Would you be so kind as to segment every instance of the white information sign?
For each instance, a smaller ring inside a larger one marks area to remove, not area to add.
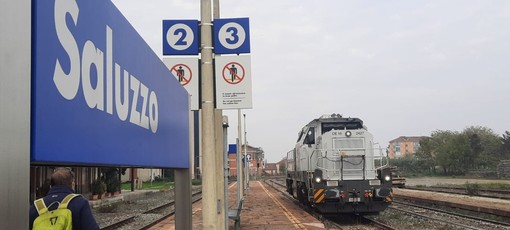
[[[216,105],[217,109],[245,109],[252,108],[252,95],[251,72],[251,55],[241,55],[239,56],[215,56],[215,65],[216,73],[215,71],[216,85]]]
[[[191,96],[190,106],[192,110],[199,110],[199,84],[198,57],[193,58],[163,58],[164,64],[168,67],[171,72]]]

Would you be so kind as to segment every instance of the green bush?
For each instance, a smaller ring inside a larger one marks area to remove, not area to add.
[[[110,178],[107,179],[106,185],[107,189],[106,189],[108,193],[112,193],[120,191],[120,184],[121,184],[118,178],[114,177]]]
[[[142,190],[166,190],[174,188],[174,182],[156,181],[152,181],[154,182],[143,182]],[[122,183],[122,189],[125,190],[130,190],[131,188],[131,183],[129,182],[124,182],[126,183]]]
[[[466,188],[467,194],[472,195],[477,195],[479,194],[480,186],[478,183],[472,183],[466,182],[465,186]]]
[[[93,195],[104,194],[106,190],[106,184],[101,180],[100,180],[97,179],[93,181],[91,186],[92,192]]]
[[[506,190],[510,190],[510,184],[506,183],[489,183],[487,184],[483,184],[482,186],[487,189],[497,189]]]
[[[192,181],[192,185],[201,185],[202,183],[200,179],[193,179]]]

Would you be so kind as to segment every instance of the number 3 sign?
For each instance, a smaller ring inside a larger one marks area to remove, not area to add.
[[[249,18],[236,18],[232,19],[214,19],[214,54],[229,54],[250,53],[249,23]]]
[[[163,20],[163,55],[197,55],[199,51],[198,40],[198,20]]]

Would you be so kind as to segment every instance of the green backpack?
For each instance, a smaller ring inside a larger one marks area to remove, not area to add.
[[[42,198],[35,201],[34,202],[35,207],[40,215],[34,220],[33,226],[33,230],[72,230],[72,215],[71,211],[67,207],[69,202],[74,198],[81,195],[77,194],[68,194],[62,201],[59,205],[57,209],[50,211],[49,212],[48,207],[54,204],[55,202],[51,204],[47,207]]]

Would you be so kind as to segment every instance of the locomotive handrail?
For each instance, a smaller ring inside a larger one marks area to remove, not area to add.
[[[389,167],[389,161],[387,156],[383,156],[382,154],[382,150],[384,149],[381,148],[377,148],[373,150],[379,150],[379,156],[381,165],[380,166],[375,169],[378,170]],[[384,166],[383,164],[382,164],[384,159],[386,159]],[[374,158],[375,160],[375,157]]]
[[[310,155],[308,162],[308,169],[312,168],[311,167],[311,163],[312,157],[315,153],[317,151],[322,151],[320,150],[314,150]],[[317,158],[317,162],[316,165],[317,163],[316,167],[318,167],[318,162],[319,158]],[[322,153],[321,156],[322,158]]]

